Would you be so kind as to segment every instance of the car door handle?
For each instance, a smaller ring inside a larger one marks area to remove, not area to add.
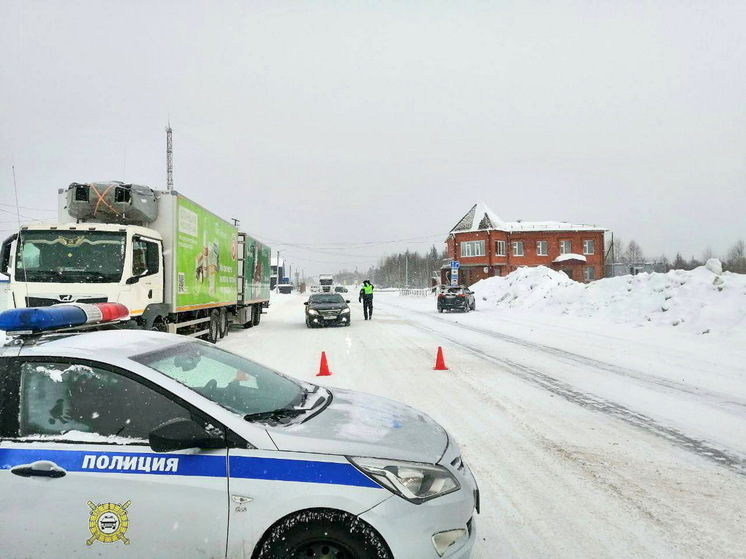
[[[42,460],[28,464],[16,466],[10,469],[10,473],[23,477],[30,477],[34,476],[38,477],[59,478],[66,476],[66,471],[50,461]]]

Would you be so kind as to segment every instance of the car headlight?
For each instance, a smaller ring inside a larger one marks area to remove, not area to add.
[[[309,309],[308,312],[309,315],[317,315],[319,314],[318,311],[317,311],[313,309]]]
[[[351,463],[374,481],[385,487],[394,493],[411,502],[417,504],[457,491],[460,487],[459,483],[445,467],[437,465],[413,462],[357,457],[348,457]]]
[[[342,309],[340,314],[349,314],[350,310],[349,308],[344,308],[346,309]]]

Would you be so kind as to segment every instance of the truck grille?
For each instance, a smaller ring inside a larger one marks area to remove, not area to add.
[[[69,301],[62,301],[56,298],[36,297],[26,297],[26,307],[44,307],[67,302],[88,303],[103,303],[107,302],[107,297],[86,298],[82,298]]]

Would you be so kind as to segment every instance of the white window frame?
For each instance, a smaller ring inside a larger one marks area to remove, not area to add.
[[[583,242],[583,254],[586,255],[591,255],[595,254],[595,243],[593,239],[584,239]]]
[[[566,254],[572,253],[572,241],[568,239],[564,239],[566,240],[560,240],[559,243],[559,251],[561,255]]]
[[[594,281],[596,278],[595,267],[589,266],[585,267],[584,268],[583,273],[584,277],[584,281],[588,282],[589,281]]]
[[[544,240],[538,240],[540,241],[536,241],[536,252],[537,256],[548,256],[548,241]]]
[[[505,257],[507,253],[506,252],[506,241],[502,240],[498,240],[496,241],[495,256]]]
[[[513,241],[512,244],[512,255],[515,257],[521,257],[525,255],[524,249],[524,245],[523,241]],[[520,254],[517,249],[520,244]]]
[[[472,241],[465,241],[461,242],[460,253],[461,257],[474,257],[485,256],[485,240],[474,240]]]

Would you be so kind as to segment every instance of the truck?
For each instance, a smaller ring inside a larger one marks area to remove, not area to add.
[[[333,284],[333,275],[327,274],[329,275],[319,275],[319,283],[322,292],[331,292]]]
[[[175,190],[159,191],[142,185],[111,182],[74,183],[58,192],[58,221],[54,223],[26,225],[4,242],[0,254],[0,272],[9,276],[13,307],[38,307],[67,302],[91,303],[102,302],[120,302],[130,310],[130,325],[139,328],[201,337],[213,342],[225,336],[231,324],[248,328],[259,324],[263,307],[269,305],[270,248]]]

